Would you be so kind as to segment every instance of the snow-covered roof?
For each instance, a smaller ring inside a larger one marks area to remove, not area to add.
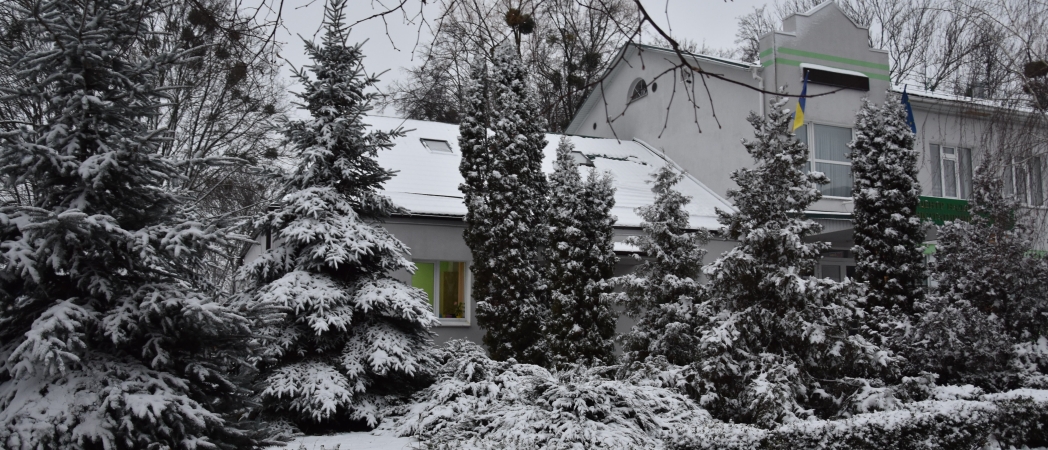
[[[945,102],[970,107],[979,107],[1027,114],[1036,112],[1020,99],[987,99],[960,95],[939,91],[930,91],[911,83],[904,82],[903,84],[893,84],[890,88],[892,92],[901,94],[906,89],[912,101],[918,102],[923,100],[931,102]]]
[[[459,172],[460,154],[458,143],[458,125],[378,116],[370,116],[367,120],[376,130],[390,130],[401,126],[406,132],[405,136],[395,139],[393,149],[378,152],[378,161],[381,166],[399,172],[385,184],[385,192],[396,204],[417,215],[463,216],[467,213],[459,187],[463,180]],[[654,198],[649,181],[651,173],[667,163],[660,154],[640,142],[571,136],[575,149],[591,159],[596,170],[610,172],[616,189],[613,213],[618,219],[616,225],[622,227],[639,227],[642,221],[634,209],[651,204]],[[731,205],[693,177],[687,176],[677,186],[678,190],[693,199],[687,207],[691,227],[715,229],[720,227],[716,219],[715,208],[732,211]],[[548,144],[544,150],[543,171],[551,174],[560,135],[546,135]],[[424,140],[446,141],[452,149],[451,153],[432,151],[423,144]],[[592,169],[581,167],[583,171]]]

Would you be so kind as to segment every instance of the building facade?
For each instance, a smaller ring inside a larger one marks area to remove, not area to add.
[[[726,193],[736,187],[730,177],[733,171],[754,164],[741,142],[754,134],[746,119],[751,113],[764,114],[772,96],[764,91],[800,94],[805,75],[808,79],[804,126],[796,133],[810,148],[810,167],[827,174],[831,183],[821,187],[824,197],[805,213],[822,224],[824,232],[810,239],[830,242],[816,275],[841,280],[853,273],[851,171],[848,155],[856,115],[864,97],[879,103],[904,89],[890,84],[888,52],[870,47],[868,31],[856,25],[832,1],[785,19],[781,30],[762,36],[759,65],[687,53],[688,62],[729,81],[708,77],[704,80],[679,67],[680,57],[671,50],[641,45],[623,46],[600,88],[590,95],[567,129],[583,169],[611,172],[616,190],[616,252],[621,256],[615,274],[627,273],[639,262],[633,249],[621,241],[641,232],[641,220],[634,209],[653,203],[648,176],[662,165],[669,164],[688,175],[677,188],[693,199],[688,208],[691,227],[717,230],[716,209],[731,210]],[[465,208],[459,187],[461,180],[457,125],[371,116],[370,125],[376,129],[404,129],[407,134],[395,140],[393,149],[379,153],[379,164],[398,172],[383,189],[406,212],[389,219],[384,226],[409,247],[418,271],[394,276],[427,292],[440,321],[437,343],[460,337],[480,342],[483,331],[476,323],[470,276],[471,254],[463,239]],[[1005,174],[1006,191],[1037,212],[1045,207],[1045,143],[1030,138],[1015,126],[1045,126],[1020,110],[1004,110],[988,101],[926,92],[907,86],[917,126],[916,149],[921,153],[919,175],[923,195],[919,214],[937,223],[964,216],[975,164],[988,155],[1008,153]],[[732,247],[733,243],[715,238],[707,247],[706,264]],[[560,136],[548,134],[543,169],[549,174]],[[244,257],[250,259],[280,243],[262,236]],[[618,332],[628,331],[631,321],[620,317]],[[790,100],[785,107],[794,108],[797,100]],[[935,237],[932,231],[927,240],[933,246]]]

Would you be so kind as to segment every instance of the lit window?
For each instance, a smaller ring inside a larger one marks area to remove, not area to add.
[[[426,292],[435,313],[445,324],[467,324],[467,271],[465,262],[441,261],[420,262],[416,261],[415,264],[417,268],[412,277],[412,286],[420,289]]]
[[[1038,156],[1034,156],[1005,167],[1004,180],[1005,196],[1015,196],[1022,204],[1034,206],[1044,206],[1044,181],[1042,175],[1044,168],[1045,158]]]
[[[824,196],[841,197],[851,197],[852,187],[853,182],[848,143],[852,140],[852,130],[849,128],[817,124],[803,126],[796,131],[796,136],[798,140],[808,145],[812,156],[812,161],[815,170],[824,173],[829,180],[828,184],[820,186],[820,190]],[[813,136],[807,135],[810,127]],[[812,141],[815,145],[810,145]]]
[[[444,153],[449,154],[453,153],[452,149],[449,143],[443,140],[421,139],[421,141],[426,148],[430,151],[436,153]]]
[[[932,196],[939,197],[967,199],[971,196],[972,182],[972,157],[970,149],[936,144],[929,144],[929,151],[931,163],[932,180]]]
[[[646,82],[642,79],[638,79],[634,81],[630,90],[630,96],[629,101],[634,101],[638,99],[642,98],[647,95],[648,91]]]

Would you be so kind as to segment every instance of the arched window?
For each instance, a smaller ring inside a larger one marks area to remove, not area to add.
[[[629,97],[629,101],[631,102],[636,100],[642,98],[648,94],[647,84],[643,79],[637,78],[639,79],[635,80],[631,86]]]

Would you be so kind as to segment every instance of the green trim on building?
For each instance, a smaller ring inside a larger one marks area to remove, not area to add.
[[[778,54],[785,54],[840,63],[861,67],[882,70],[886,72],[890,71],[889,65],[835,56],[784,47],[778,47]]]
[[[762,59],[773,52],[773,49],[769,48],[759,53],[759,58]]]
[[[917,215],[923,220],[931,221],[938,225],[943,225],[946,221],[959,220],[967,220],[969,217],[968,202],[965,200],[921,196],[917,210]]]
[[[786,65],[798,66],[804,62],[795,60],[781,58],[769,60],[762,63],[762,67],[767,67],[773,64],[777,61],[781,64]],[[863,71],[857,71],[872,79],[874,79],[886,81],[890,81],[890,77],[887,75],[880,74]]]

